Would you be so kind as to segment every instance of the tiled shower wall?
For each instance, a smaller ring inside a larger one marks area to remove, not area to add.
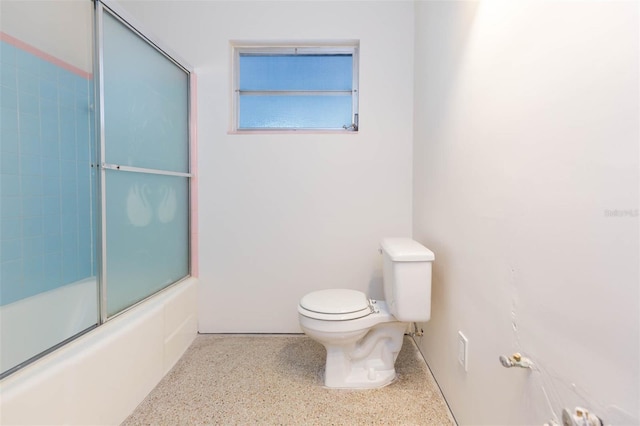
[[[94,170],[91,166],[91,159],[94,154],[93,87],[92,77],[75,73],[56,63],[34,49],[26,49],[10,42],[12,37],[4,37],[0,43],[1,102],[0,121],[0,290],[0,306],[95,275],[94,248]]]

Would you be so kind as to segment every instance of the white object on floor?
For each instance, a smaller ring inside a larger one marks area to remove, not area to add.
[[[305,334],[324,345],[327,351],[324,380],[325,386],[333,388],[373,388],[385,386],[395,380],[396,374],[394,364],[403,342],[403,336],[409,322],[425,322],[430,319],[431,287],[431,269],[435,256],[430,250],[409,238],[390,238],[382,240],[384,294],[386,301],[370,300],[363,292],[346,289],[332,289],[316,291],[305,295],[300,301],[298,308],[300,325]]]

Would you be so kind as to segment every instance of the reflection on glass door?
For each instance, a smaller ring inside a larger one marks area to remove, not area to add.
[[[106,294],[106,316],[112,316],[189,274],[189,225],[188,221],[189,175],[189,140],[188,113],[189,73],[126,24],[101,7],[102,55],[102,135],[101,139],[103,204],[102,212],[105,225],[103,236],[103,290]]]

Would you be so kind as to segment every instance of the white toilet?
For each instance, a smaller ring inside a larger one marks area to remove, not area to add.
[[[298,308],[300,325],[305,334],[324,345],[327,351],[324,379],[325,386],[333,388],[374,388],[384,386],[392,382],[396,376],[394,364],[403,342],[403,337],[409,322],[424,322],[430,320],[431,290],[431,271],[435,253],[409,238],[388,238],[381,241],[381,252],[383,256],[383,282],[385,301],[370,300],[363,292],[346,289],[331,289],[312,292],[301,298]]]

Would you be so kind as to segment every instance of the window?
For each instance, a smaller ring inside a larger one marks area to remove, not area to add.
[[[233,45],[234,70],[232,131],[272,130],[325,130],[358,131],[358,43],[351,43],[337,46],[244,46]]]

